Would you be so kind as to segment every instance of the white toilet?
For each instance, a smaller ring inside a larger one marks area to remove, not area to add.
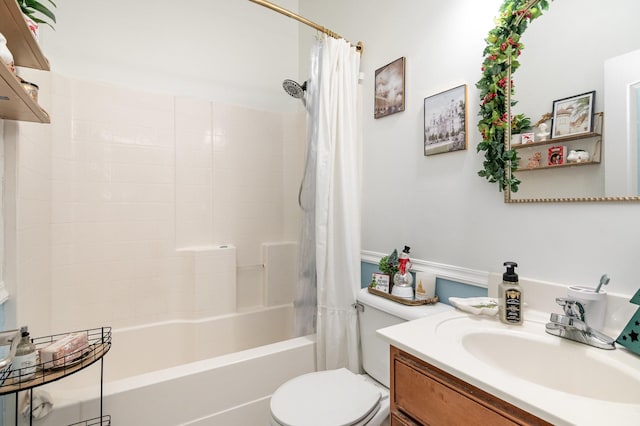
[[[365,288],[360,290],[357,299],[362,308],[358,310],[359,327],[363,367],[367,374],[357,375],[345,369],[322,371],[306,374],[290,380],[279,387],[274,393],[271,399],[271,416],[270,425],[275,426],[379,426],[388,424],[390,408],[389,393],[390,370],[389,363],[389,345],[376,335],[376,330],[403,322],[453,309],[450,305],[438,303],[434,305],[408,306],[371,294]]]

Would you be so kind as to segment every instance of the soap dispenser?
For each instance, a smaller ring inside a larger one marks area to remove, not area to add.
[[[37,363],[36,360],[36,348],[32,341],[31,341],[27,326],[23,326],[21,329],[21,339],[18,343],[12,365],[12,376],[15,380],[20,381],[30,380],[35,375]]]
[[[515,272],[515,269],[518,265],[514,262],[503,262],[506,269],[503,275],[503,281],[499,285],[498,293],[499,311],[499,318],[504,323],[514,325],[521,325],[523,320],[522,310],[523,302],[523,292],[518,281],[518,276]]]

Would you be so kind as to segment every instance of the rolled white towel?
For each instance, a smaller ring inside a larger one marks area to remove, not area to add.
[[[50,394],[46,390],[38,389],[32,389],[33,395],[33,408],[31,411],[31,404],[29,392],[24,392],[21,404],[21,413],[25,419],[29,419],[29,413],[31,412],[32,417],[35,419],[39,419],[43,418],[51,412],[53,408],[53,400]]]

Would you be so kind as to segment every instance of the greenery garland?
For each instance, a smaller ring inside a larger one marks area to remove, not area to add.
[[[528,23],[542,15],[542,10],[548,10],[548,0],[505,0],[500,9],[500,15],[496,19],[496,27],[490,31],[486,40],[487,45],[483,52],[485,57],[482,67],[482,77],[476,85],[480,92],[481,101],[479,114],[481,119],[477,125],[483,140],[477,147],[477,152],[485,151],[484,168],[478,172],[479,176],[484,177],[490,182],[498,182],[500,191],[508,188],[513,192],[517,192],[520,181],[512,175],[505,173],[506,166],[511,166],[511,170],[517,170],[518,158],[514,149],[505,150],[506,129],[509,118],[515,134],[531,125],[531,120],[522,114],[507,118],[507,88],[514,94],[513,81],[509,77],[519,66],[518,58],[525,46],[519,41],[527,27]],[[511,106],[516,105],[515,101],[511,100]]]

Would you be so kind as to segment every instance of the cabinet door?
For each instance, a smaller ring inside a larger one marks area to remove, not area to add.
[[[494,426],[511,425],[547,425],[544,421],[449,374],[392,347],[391,359],[392,363],[392,412],[399,420],[396,424],[418,424],[435,426],[442,425],[490,425]],[[412,418],[416,423],[406,422],[405,417]]]

